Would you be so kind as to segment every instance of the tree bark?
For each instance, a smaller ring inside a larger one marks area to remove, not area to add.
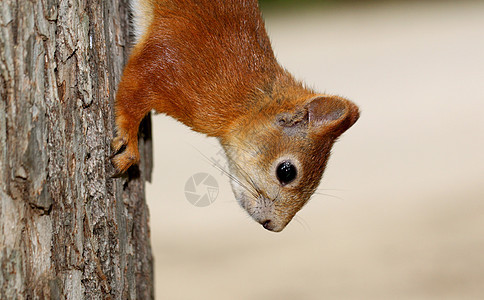
[[[96,0],[0,0],[0,266],[0,299],[153,299],[153,273],[148,222],[149,216],[144,197],[144,181],[150,180],[151,164],[150,119],[145,120],[140,139],[141,164],[137,170],[131,169],[128,177],[112,178],[113,170],[110,160],[110,142],[113,136],[114,126],[113,106],[116,87],[126,60],[130,43],[127,0],[100,1]]]

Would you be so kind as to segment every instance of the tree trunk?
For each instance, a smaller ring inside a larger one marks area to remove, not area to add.
[[[113,104],[115,92],[129,48],[127,0],[100,1],[96,0],[0,0],[0,266],[0,299],[153,299],[153,273],[148,222],[149,215],[144,196],[144,181],[150,179],[151,165],[151,143],[149,118],[145,120],[140,140],[141,164],[137,170],[131,169],[129,177],[112,179],[113,169],[110,162],[110,144],[114,128]]]

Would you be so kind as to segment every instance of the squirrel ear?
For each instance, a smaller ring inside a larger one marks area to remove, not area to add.
[[[340,135],[354,124],[359,119],[359,110],[357,106],[348,100],[335,96],[322,96],[314,99],[307,105],[308,113],[309,131],[318,134],[330,133],[336,137]]]

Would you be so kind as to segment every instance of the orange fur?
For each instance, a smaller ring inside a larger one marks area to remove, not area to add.
[[[266,153],[253,154],[268,158],[254,163],[259,164],[271,164],[273,159],[288,149],[303,152],[308,143],[312,143],[310,154],[319,157],[311,164],[311,157],[302,159],[307,179],[313,182],[299,188],[311,194],[317,186],[334,140],[358,119],[358,109],[353,103],[339,97],[318,94],[306,88],[277,63],[264,27],[256,0],[207,0],[199,1],[177,0],[145,0],[142,6],[150,8],[150,23],[136,45],[127,64],[117,93],[116,104],[116,114],[117,136],[111,145],[116,153],[113,163],[118,172],[123,172],[138,161],[137,135],[140,121],[152,109],[171,116],[198,132],[219,138],[230,159],[236,160],[243,155],[237,154],[233,147],[242,147],[261,131],[279,140],[255,140],[254,143],[275,143],[283,140],[291,146],[281,144]],[[302,207],[309,197],[305,195],[290,211],[290,218]],[[288,138],[283,134],[292,132],[306,139]],[[277,231],[282,225],[273,225],[271,230]],[[304,128],[297,124],[306,124]],[[124,151],[119,150],[125,145]]]

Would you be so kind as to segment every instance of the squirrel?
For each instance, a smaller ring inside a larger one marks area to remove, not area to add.
[[[124,70],[116,95],[115,108],[117,135],[112,142],[113,157],[112,162],[117,172],[122,173],[139,161],[138,134],[140,121],[152,110],[173,117],[193,130],[218,139],[226,154],[229,167],[228,173],[235,198],[251,217],[266,229],[275,232],[282,231],[299,210],[304,206],[318,186],[329,157],[332,145],[339,136],[359,119],[359,109],[353,102],[338,96],[318,93],[304,86],[277,62],[266,31],[257,0],[136,0],[132,2],[136,41]]]

